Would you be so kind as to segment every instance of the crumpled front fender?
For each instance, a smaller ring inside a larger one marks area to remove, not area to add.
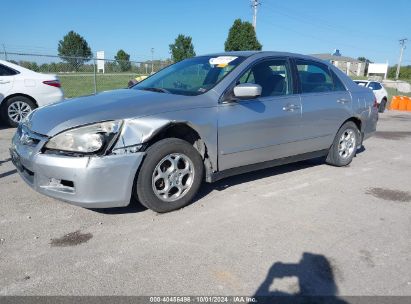
[[[133,119],[125,121],[119,138],[113,149],[119,149],[132,146],[143,144],[147,142],[155,136],[160,132],[164,130],[169,126],[176,124],[185,124],[190,127],[195,131],[196,129],[192,124],[186,121],[181,121],[157,118],[141,118],[137,119]]]
[[[170,120],[163,119],[145,118],[141,118],[139,119],[133,119],[125,121],[123,127],[122,132],[115,146],[114,145],[114,149],[119,149],[127,147],[132,146],[138,145],[146,142],[156,135],[156,134],[166,126],[172,123]]]

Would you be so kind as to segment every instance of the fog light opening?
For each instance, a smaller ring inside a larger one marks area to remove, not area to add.
[[[49,190],[58,191],[69,193],[75,193],[74,183],[73,181],[57,179],[58,178],[49,178],[48,181],[47,185],[41,187]]]

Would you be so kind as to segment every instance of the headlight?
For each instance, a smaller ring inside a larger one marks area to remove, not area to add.
[[[96,152],[107,146],[121,129],[122,121],[109,121],[81,127],[65,131],[51,138],[45,146],[48,149],[72,152],[89,153]]]

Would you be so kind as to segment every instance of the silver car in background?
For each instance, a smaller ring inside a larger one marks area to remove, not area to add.
[[[12,159],[22,178],[38,192],[86,208],[124,207],[134,199],[156,212],[167,212],[183,207],[192,201],[203,181],[211,182],[234,175],[268,167],[323,156],[330,165],[344,166],[350,163],[364,140],[376,130],[378,115],[375,98],[371,90],[360,87],[334,66],[309,56],[275,52],[230,52],[190,58],[165,68],[129,89],[117,90],[65,101],[36,110],[18,127],[10,149]]]

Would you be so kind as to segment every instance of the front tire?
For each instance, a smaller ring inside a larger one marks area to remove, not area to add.
[[[342,125],[336,135],[332,145],[329,150],[326,162],[331,165],[340,167],[349,165],[356,154],[357,146],[359,143],[359,131],[355,123],[350,120]]]
[[[23,121],[25,117],[31,113],[36,107],[35,103],[27,97],[23,96],[16,96],[7,100],[4,104],[2,108],[2,115],[4,120],[9,126],[13,127],[17,127],[19,123]]]
[[[197,193],[202,182],[204,169],[202,158],[196,149],[186,141],[175,138],[168,138],[160,141],[154,144],[147,150],[145,159],[139,171],[136,184],[137,197],[140,203],[146,207],[156,212],[163,213],[179,209],[189,204]]]

